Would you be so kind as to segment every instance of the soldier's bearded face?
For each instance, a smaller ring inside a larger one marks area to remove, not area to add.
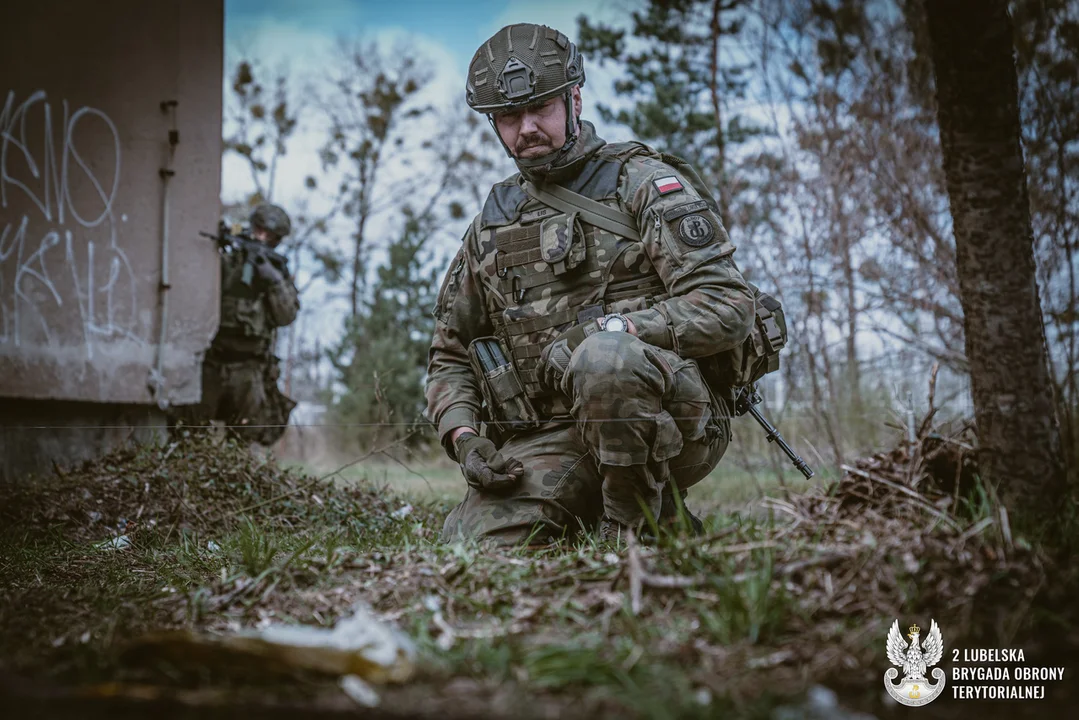
[[[561,148],[566,140],[565,122],[566,118],[566,109],[562,96],[556,96],[536,105],[495,115],[495,125],[506,146],[511,148],[515,157],[529,159],[543,156]],[[578,88],[572,88],[575,115],[579,115],[581,99]]]

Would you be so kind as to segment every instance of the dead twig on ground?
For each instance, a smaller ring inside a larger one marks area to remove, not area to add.
[[[913,504],[939,519],[956,532],[961,532],[962,528],[951,518],[936,508],[927,500],[914,490],[899,483],[884,478],[877,474],[870,473],[844,464],[841,469],[847,472],[884,485],[902,493],[908,497]]]
[[[643,569],[641,565],[640,553],[634,531],[630,527],[626,533],[631,609],[632,615],[637,615],[641,612],[642,598],[642,579]]]
[[[360,457],[355,459],[324,475],[314,478],[309,481],[298,486],[287,492],[258,503],[243,507],[230,513],[232,515],[237,515],[269,505],[316,486],[345,470],[377,454],[383,453],[387,450],[405,442],[410,435],[405,436],[364,454]]]

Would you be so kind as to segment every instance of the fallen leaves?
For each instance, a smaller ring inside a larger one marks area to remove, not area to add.
[[[1045,558],[1014,538],[1000,506],[973,502],[971,444],[962,438],[927,437],[852,464],[833,486],[761,502],[752,514],[713,519],[702,537],[666,536],[648,546],[632,532],[621,549],[580,542],[537,551],[435,543],[440,514],[384,493],[312,478],[251,460],[242,448],[197,440],[127,452],[73,470],[32,492],[7,488],[0,519],[26,536],[62,531],[68,543],[99,543],[105,527],[118,539],[138,525],[129,549],[79,555],[41,578],[28,571],[26,593],[90,582],[106,563],[126,562],[128,577],[145,577],[155,591],[152,600],[130,598],[137,627],[205,633],[246,632],[284,622],[329,627],[363,600],[377,619],[407,629],[421,644],[417,680],[445,687],[463,687],[462,673],[507,707],[520,707],[514,696],[606,683],[641,682],[664,666],[695,683],[693,692],[747,697],[774,680],[793,688],[814,678],[873,669],[880,651],[879,625],[893,616],[945,608],[964,626],[949,628],[953,641],[972,629],[1014,628],[1045,584]],[[60,603],[50,629],[34,652],[40,660],[113,638],[88,608]],[[182,577],[162,577],[157,551],[190,542],[195,571]],[[359,677],[332,688],[366,706],[378,700]],[[234,543],[246,520],[252,521],[252,568],[248,573]],[[587,713],[590,706],[558,701],[558,710]],[[618,704],[622,685],[597,702]],[[274,539],[256,537],[271,530],[281,534]],[[617,668],[618,681],[601,668]]]

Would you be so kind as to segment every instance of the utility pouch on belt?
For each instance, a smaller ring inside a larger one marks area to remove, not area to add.
[[[779,369],[779,353],[786,344],[788,336],[782,304],[774,297],[749,283],[754,296],[756,309],[754,323],[749,335],[741,346],[709,358],[701,366],[716,391],[727,388],[736,388],[752,384],[765,375]]]
[[[525,391],[524,386],[516,369],[498,338],[492,337],[481,337],[472,341],[467,350],[470,362],[478,380],[491,422],[501,433],[532,429],[540,426],[539,418]]]

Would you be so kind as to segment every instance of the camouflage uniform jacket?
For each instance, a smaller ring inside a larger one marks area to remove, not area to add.
[[[466,353],[475,338],[497,335],[511,354],[531,401],[543,419],[568,415],[568,399],[540,385],[539,355],[544,347],[565,328],[607,312],[621,312],[633,320],[639,339],[687,358],[702,358],[734,348],[747,338],[754,314],[754,297],[730,255],[735,251],[720,220],[685,179],[648,147],[637,143],[605,144],[586,122],[579,142],[587,156],[576,176],[558,181],[561,186],[635,216],[642,241],[629,240],[538,203],[523,191],[519,173],[494,186],[481,213],[473,221],[441,287],[435,311],[436,326],[430,351],[426,389],[428,418],[437,424],[440,438],[452,457],[446,434],[463,424],[479,429],[482,397]]]
[[[270,353],[273,343],[273,334],[276,328],[286,326],[294,321],[300,306],[297,289],[287,271],[275,268],[271,265],[261,270],[242,252],[222,253],[221,260],[222,293],[220,325],[211,353],[232,358],[260,356]]]

